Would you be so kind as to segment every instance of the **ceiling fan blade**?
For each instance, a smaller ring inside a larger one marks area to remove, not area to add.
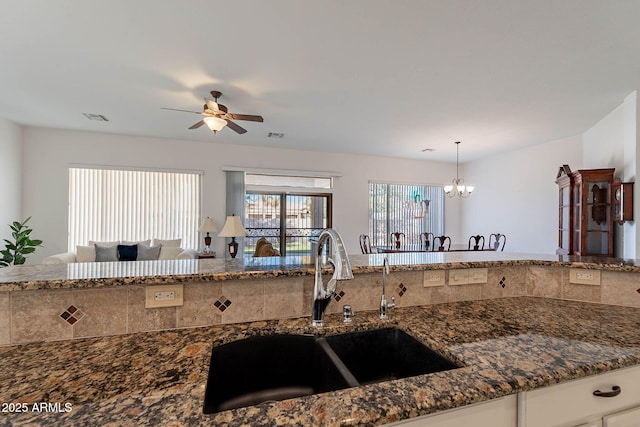
[[[235,114],[226,114],[226,117],[236,120],[241,120],[259,122],[263,122],[264,120],[262,116],[257,115]]]
[[[174,111],[186,112],[190,113],[199,114],[199,115],[203,113],[202,112],[198,112],[189,110],[178,109],[162,107],[160,108],[162,109]]]
[[[219,105],[217,102],[207,98],[205,98],[206,106],[206,108],[215,112],[216,113],[220,113]]]
[[[239,134],[243,134],[247,132],[248,131],[235,123],[228,119],[225,119],[227,123],[228,127],[234,131]]]
[[[191,129],[196,129],[200,127],[205,124],[204,120],[200,120],[200,121],[196,123],[190,127],[188,128]]]

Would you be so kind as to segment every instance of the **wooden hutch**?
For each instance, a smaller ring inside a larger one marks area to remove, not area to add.
[[[614,222],[612,206],[612,192],[615,168],[580,170],[572,172],[568,165],[564,165],[559,169],[556,179],[559,189],[559,217],[558,240],[559,244],[556,253],[561,254],[572,254],[586,256],[613,256],[613,226]]]

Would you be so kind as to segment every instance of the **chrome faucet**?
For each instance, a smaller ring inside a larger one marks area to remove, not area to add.
[[[396,298],[392,297],[392,303],[387,303],[385,292],[385,284],[386,278],[389,274],[389,264],[388,259],[385,255],[383,262],[382,279],[382,291],[380,307],[380,316],[379,314],[380,319],[388,319],[387,313],[387,309],[395,307],[395,299]]]
[[[323,315],[327,307],[335,293],[337,280],[348,280],[353,279],[353,275],[350,264],[342,239],[337,231],[330,229],[325,229],[319,234],[315,263],[315,275],[313,295],[312,322],[312,326],[317,327],[323,326]],[[334,270],[333,275],[325,287],[322,281],[321,263],[324,244],[331,238],[332,244],[332,255],[326,259],[333,266]]]

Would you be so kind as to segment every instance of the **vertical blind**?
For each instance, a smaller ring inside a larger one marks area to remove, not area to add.
[[[78,245],[87,245],[89,241],[137,241],[155,238],[162,239],[182,239],[182,248],[197,248],[197,231],[200,212],[200,173],[188,173],[82,168],[69,168],[69,228],[68,247],[71,252]]]
[[[369,182],[369,232],[372,246],[386,246],[390,244],[390,235],[394,232],[404,232],[408,244],[420,245],[420,233],[430,232],[437,236],[444,234],[444,194],[441,186],[432,186],[404,184],[377,183]]]

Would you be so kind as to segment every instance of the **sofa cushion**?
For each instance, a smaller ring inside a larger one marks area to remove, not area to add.
[[[164,244],[161,248],[160,253],[158,259],[161,260],[172,260],[177,258],[179,254],[183,251],[183,249],[179,247],[170,247],[172,246],[165,247]]]
[[[96,262],[96,253],[95,244],[90,246],[76,246],[76,257],[75,262]]]
[[[162,245],[153,246],[149,246],[144,244],[138,244],[138,248],[137,259],[138,261],[147,260],[158,260]]]
[[[136,261],[138,254],[138,245],[124,245],[121,244],[117,245],[118,261]]]
[[[164,247],[180,247],[181,245],[181,239],[172,239],[168,240],[158,239],[154,239],[153,241],[153,245],[161,245]]]
[[[118,256],[117,245],[107,246],[102,245],[95,243],[96,257],[96,262],[109,262],[118,261]]]
[[[138,245],[143,244],[147,246],[151,246],[151,239],[147,239],[149,240],[135,241],[121,241],[118,243],[125,245],[132,245],[136,244]]]
[[[89,241],[89,245],[92,246],[96,245],[107,246],[114,246],[120,243],[120,241]]]

